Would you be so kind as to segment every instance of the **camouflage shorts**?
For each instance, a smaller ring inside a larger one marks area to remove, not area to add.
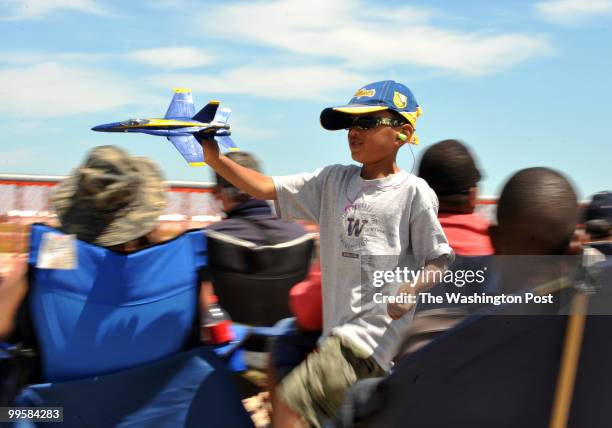
[[[371,356],[366,356],[348,340],[339,336],[331,336],[324,340],[318,350],[309,354],[305,360],[285,377],[279,387],[280,398],[295,411],[312,427],[320,427],[323,419],[333,420],[339,410],[349,387],[361,379],[383,376],[385,372]]]

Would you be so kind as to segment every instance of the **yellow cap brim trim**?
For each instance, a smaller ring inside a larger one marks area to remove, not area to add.
[[[229,148],[229,150],[233,152],[236,151],[240,151],[240,148],[236,147],[234,148]]]
[[[418,117],[415,113],[407,112],[400,112],[399,114],[405,118],[412,126],[415,130],[416,128],[416,118]]]
[[[207,164],[204,162],[191,162],[190,161],[189,166],[195,167],[199,167],[204,166]]]
[[[334,111],[350,114],[360,114],[388,110],[388,107],[382,106],[355,106],[353,107],[345,107],[333,108]]]

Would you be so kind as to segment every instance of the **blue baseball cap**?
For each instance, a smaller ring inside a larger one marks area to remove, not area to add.
[[[395,111],[402,116],[416,129],[416,120],[421,114],[421,109],[409,88],[404,85],[391,80],[388,80],[371,83],[361,88],[356,92],[351,100],[345,105],[327,108],[321,112],[320,120],[323,127],[328,130],[335,130],[344,129],[351,124],[351,116],[380,111],[389,110]]]

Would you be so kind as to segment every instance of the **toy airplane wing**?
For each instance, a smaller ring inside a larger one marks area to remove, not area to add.
[[[215,139],[217,142],[221,144],[227,148],[231,151],[238,151],[239,149],[238,147],[231,138],[232,137],[226,136],[216,136]]]
[[[193,102],[192,94],[190,89],[182,88],[175,88],[173,98],[164,117],[165,118],[187,118],[191,119],[195,114],[195,108]]]
[[[190,135],[185,136],[169,136],[168,138],[189,164],[191,166],[204,166],[205,164],[202,148],[194,136]]]

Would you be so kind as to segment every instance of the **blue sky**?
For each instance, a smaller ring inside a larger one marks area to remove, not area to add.
[[[348,0],[206,1],[0,0],[0,173],[66,174],[96,145],[115,144],[160,163],[168,179],[209,181],[210,168],[189,168],[166,139],[144,135],[103,134],[90,131],[93,125],[135,117],[162,117],[171,98],[173,87],[191,87],[197,109],[213,98],[234,110],[230,121],[236,143],[260,158],[267,173],[277,175],[309,171],[328,164],[351,162],[345,131],[327,132],[319,126],[318,117],[323,107],[345,103],[360,86],[376,80],[395,79],[411,87],[423,109],[417,130],[422,143],[413,149],[416,159],[429,144],[451,137],[466,141],[476,154],[484,174],[482,193],[496,196],[507,177],[520,168],[549,165],[571,177],[582,199],[599,190],[612,189],[612,17],[612,0],[472,1],[431,0],[427,2]],[[399,166],[410,171],[414,162],[408,147],[400,150]]]

